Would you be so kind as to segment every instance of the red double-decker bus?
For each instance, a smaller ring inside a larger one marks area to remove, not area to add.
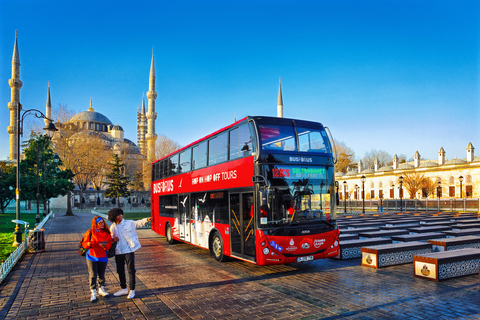
[[[308,261],[338,255],[338,230],[336,222],[336,197],[334,175],[334,160],[330,140],[323,125],[315,122],[292,119],[254,116],[249,116],[211,134],[167,156],[152,163],[151,209],[153,230],[166,238],[169,243],[180,241],[210,250],[217,261],[224,261],[231,257],[262,265],[282,264]]]

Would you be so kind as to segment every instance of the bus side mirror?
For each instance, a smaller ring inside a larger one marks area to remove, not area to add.
[[[261,191],[259,192],[260,194],[260,207],[267,207],[268,203],[268,193],[265,191]]]

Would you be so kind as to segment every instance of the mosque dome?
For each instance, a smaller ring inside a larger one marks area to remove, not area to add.
[[[360,173],[365,174],[374,173],[375,172],[374,169],[366,169],[364,170]]]
[[[89,109],[89,110],[75,114],[74,116],[70,118],[68,122],[94,122],[106,124],[110,125],[114,124],[104,115],[95,111]]]
[[[393,167],[391,166],[386,166],[382,167],[377,171],[382,172],[386,172],[393,171]]]
[[[118,125],[118,122],[117,125],[111,127],[111,131],[112,130],[124,131],[122,127]]]
[[[414,165],[406,163],[401,163],[403,164],[398,165],[398,169],[408,170],[409,169],[413,169],[414,167]]]
[[[93,108],[92,99],[90,99],[90,106],[88,110],[79,113],[70,118],[68,122],[75,122],[79,123],[79,122],[83,123],[87,122],[88,123],[99,123],[107,125],[113,125],[113,123],[104,115],[95,111]]]
[[[445,164],[446,165],[450,165],[465,164],[466,162],[465,160],[461,160],[461,159],[454,158],[454,159],[446,161]]]
[[[437,165],[439,164],[431,161],[427,161],[422,163],[421,163],[419,167],[422,168],[435,167],[439,166]]]

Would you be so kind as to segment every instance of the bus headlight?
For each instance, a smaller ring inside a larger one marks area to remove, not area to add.
[[[268,247],[265,247],[263,250],[263,254],[266,255],[268,255],[270,251]]]

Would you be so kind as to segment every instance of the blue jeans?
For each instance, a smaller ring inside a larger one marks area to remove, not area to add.
[[[91,261],[87,259],[87,263],[89,274],[90,283],[89,283],[91,291],[97,288],[97,274],[98,276],[98,282],[100,287],[105,286],[105,273],[108,262],[97,262]]]

